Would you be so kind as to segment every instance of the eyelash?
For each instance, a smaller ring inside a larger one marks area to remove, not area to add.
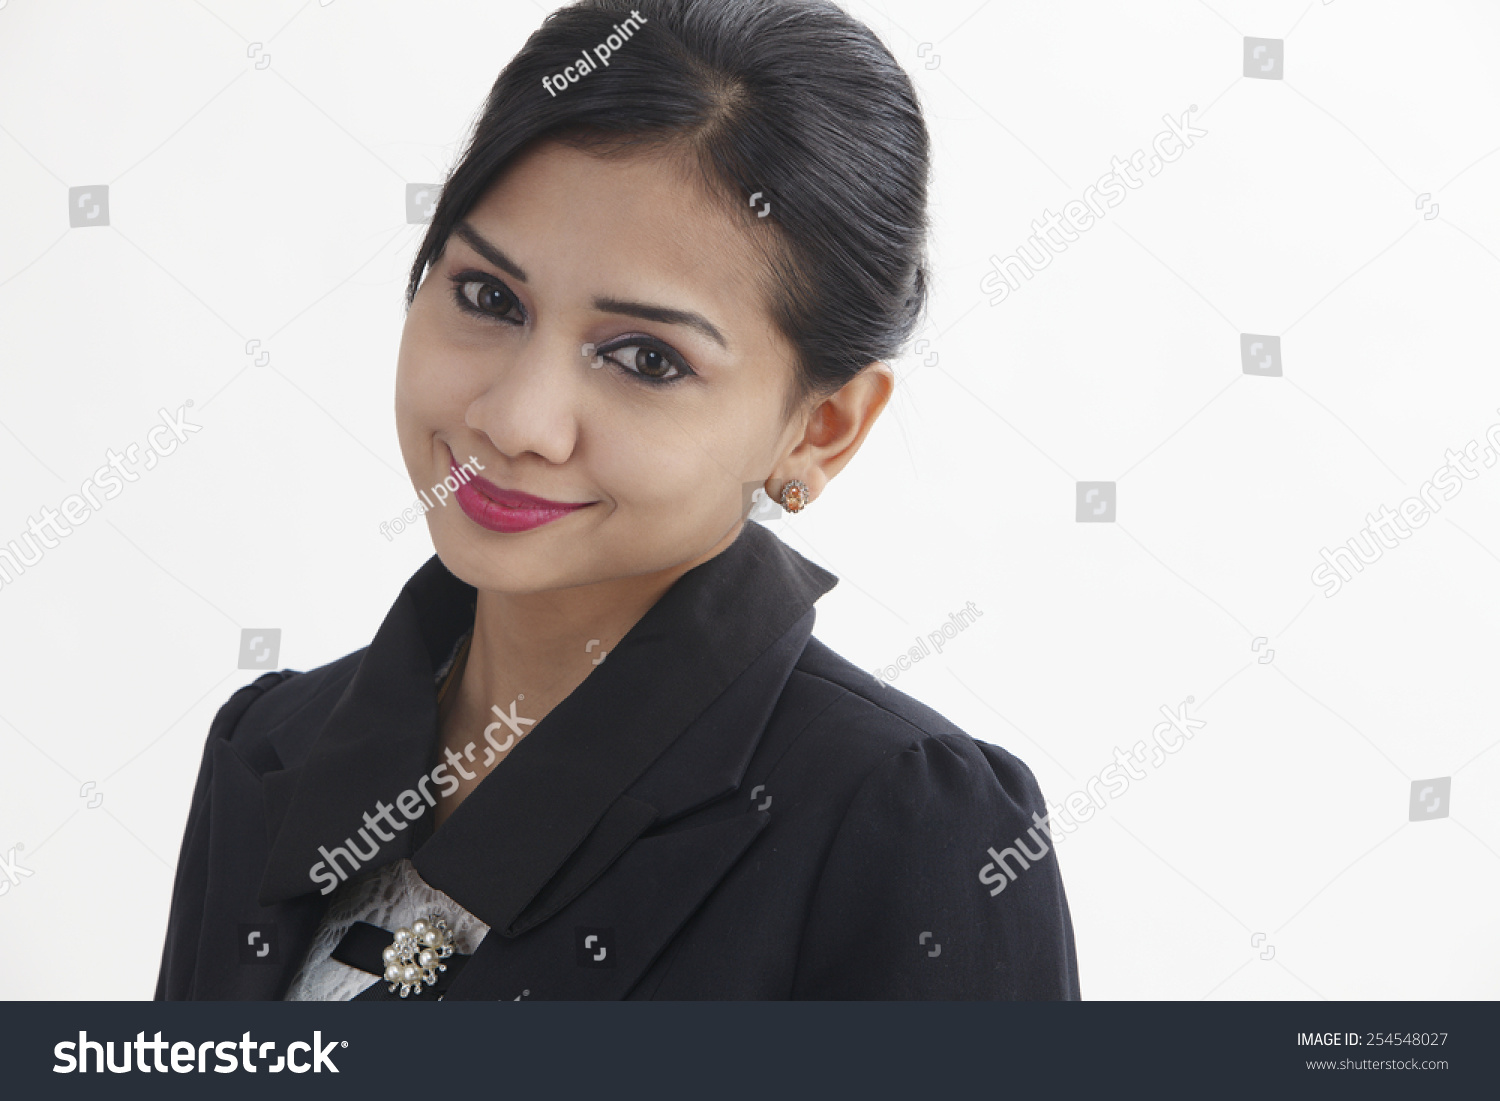
[[[681,355],[660,341],[646,336],[632,334],[621,338],[612,346],[597,347],[595,354],[607,360],[623,373],[648,386],[665,387],[697,374]],[[480,272],[466,271],[452,275],[455,303],[463,312],[503,324],[516,325],[525,324],[525,314],[518,299],[504,283]],[[658,352],[678,373],[671,378],[659,379],[653,378],[625,365],[612,357],[613,353],[630,348],[642,348]],[[507,320],[504,315],[493,313],[476,305],[464,291],[472,284],[480,284],[482,289],[493,288],[500,290],[510,301],[511,307],[522,315],[521,321]]]

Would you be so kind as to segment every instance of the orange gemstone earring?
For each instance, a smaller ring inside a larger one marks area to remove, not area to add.
[[[793,513],[799,512],[809,503],[808,488],[804,482],[794,479],[789,481],[783,486],[780,497],[780,502],[785,511]]]

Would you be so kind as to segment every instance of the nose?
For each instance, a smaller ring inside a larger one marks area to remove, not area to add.
[[[494,366],[488,385],[467,407],[465,425],[485,434],[500,453],[513,460],[530,453],[554,465],[566,462],[576,449],[580,433],[580,409],[584,396],[580,368],[587,365],[577,344],[549,338],[533,340],[516,356]]]

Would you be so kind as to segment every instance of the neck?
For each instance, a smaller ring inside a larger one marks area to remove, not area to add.
[[[478,591],[473,636],[451,709],[470,721],[487,714],[493,705],[504,709],[524,694],[517,711],[538,720],[572,692],[681,576],[730,546],[743,526],[738,524],[708,552],[663,570],[566,589],[520,594],[482,590]]]

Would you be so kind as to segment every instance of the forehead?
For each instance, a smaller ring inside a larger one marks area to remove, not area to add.
[[[581,299],[596,295],[639,298],[696,309],[735,329],[760,328],[769,320],[762,291],[768,272],[753,237],[758,230],[774,233],[770,226],[733,217],[725,197],[709,195],[696,171],[680,157],[660,154],[602,157],[550,140],[531,147],[510,163],[468,215],[467,220],[526,270],[529,285],[541,293],[559,292]]]

